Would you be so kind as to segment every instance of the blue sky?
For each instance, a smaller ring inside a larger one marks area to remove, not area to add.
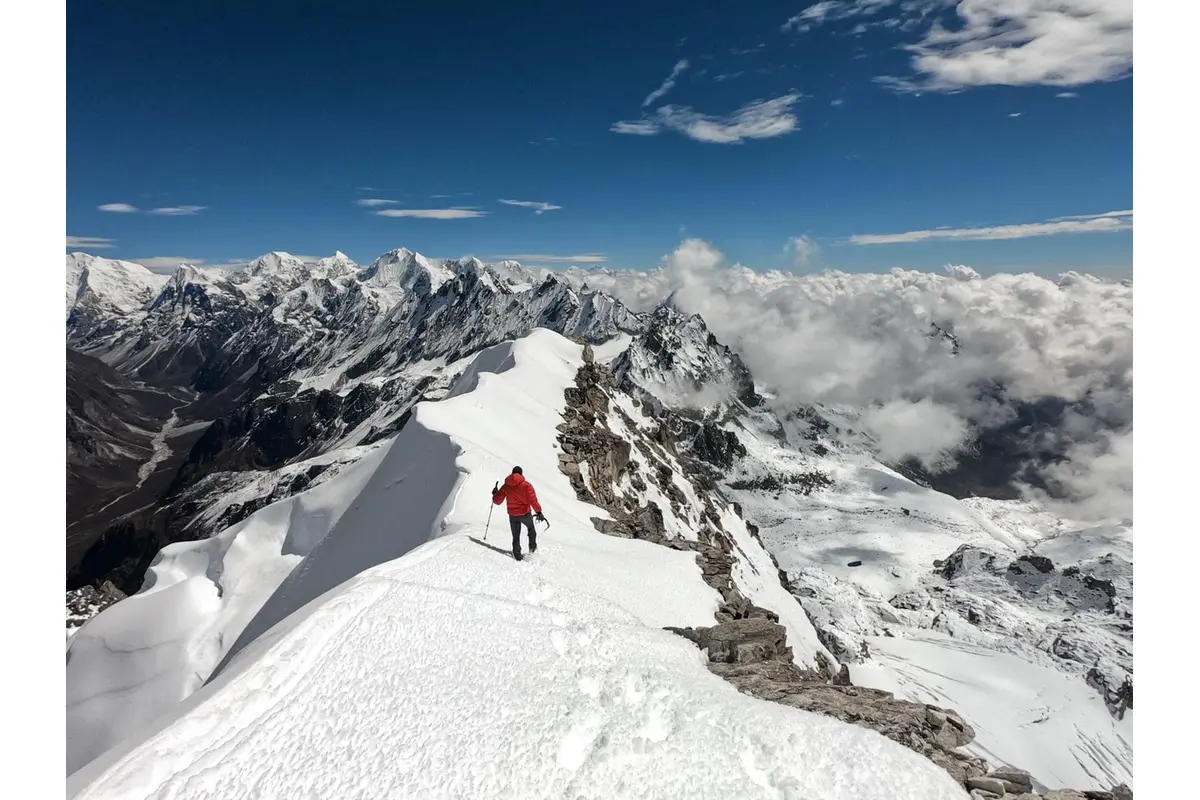
[[[400,245],[434,256],[519,257],[528,264],[601,263],[616,267],[652,267],[684,237],[706,238],[732,259],[759,268],[874,270],[967,263],[982,272],[1077,269],[1127,275],[1132,259],[1132,100],[1130,1],[1030,0],[1016,19],[1001,0],[974,0],[975,15],[965,20],[947,0],[783,2],[530,3],[456,5],[362,2],[216,2],[200,4],[93,0],[67,3],[67,230],[68,246],[111,257],[221,263],[276,249],[321,256],[340,249],[361,262]]]

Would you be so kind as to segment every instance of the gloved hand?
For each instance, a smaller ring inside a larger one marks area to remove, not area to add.
[[[496,482],[493,488],[491,493],[493,497],[499,490],[499,486],[498,482]]]
[[[542,512],[536,512],[535,519],[539,522],[548,522]]]

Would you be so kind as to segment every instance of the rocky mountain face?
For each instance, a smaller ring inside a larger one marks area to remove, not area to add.
[[[307,264],[286,253],[268,253],[239,272],[181,265],[171,277],[158,276],[135,264],[76,254],[67,257],[67,345],[130,385],[145,385],[147,396],[181,397],[172,429],[192,431],[177,447],[168,448],[157,463],[154,494],[98,519],[71,514],[77,544],[68,563],[69,588],[111,581],[125,592],[135,591],[153,554],[169,541],[207,536],[271,496],[277,499],[296,479],[260,492],[261,482],[242,478],[310,460],[339,448],[369,445],[399,431],[416,401],[440,397],[471,354],[541,326],[595,343],[645,328],[645,320],[602,293],[577,291],[548,273],[529,270],[514,262],[488,265],[475,259],[436,262],[401,248],[382,255],[364,269],[341,253]],[[196,496],[199,485],[252,492],[239,507],[215,517],[205,512],[206,498]],[[149,441],[162,432],[169,412],[142,424],[147,441],[129,463],[144,463]],[[103,425],[104,411],[92,403],[87,414],[68,419],[68,426]],[[72,491],[73,503],[88,500],[88,490]],[[137,482],[122,473],[114,473],[122,487]]]
[[[181,393],[172,394],[135,382],[98,359],[69,349],[66,353],[67,444],[66,451],[68,569],[91,543],[87,533],[119,515],[122,497],[133,494],[145,483],[144,465],[153,461],[162,444],[156,437],[170,417],[173,410],[187,401]]]

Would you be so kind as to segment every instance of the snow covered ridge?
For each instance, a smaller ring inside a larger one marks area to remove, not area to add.
[[[558,470],[555,423],[582,361],[580,346],[539,330],[519,342],[480,354],[492,367],[473,376],[474,388],[440,402],[421,404],[400,433],[321,486],[265,508],[217,538],[165,547],[144,590],[100,613],[73,637],[68,648],[68,797],[247,797],[305,792],[324,797],[635,797],[965,798],[966,794],[946,773],[921,756],[872,732],[825,717],[747,697],[710,673],[692,643],[661,628],[709,623],[721,597],[704,581],[692,553],[597,533],[590,519],[603,511],[579,501],[569,478]],[[517,460],[536,484],[552,528],[541,536],[537,556],[516,564],[507,553],[507,532],[488,522],[486,490]],[[494,425],[496,409],[505,409],[507,425]]]

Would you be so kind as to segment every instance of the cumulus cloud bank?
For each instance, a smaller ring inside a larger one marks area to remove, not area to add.
[[[976,431],[1013,422],[1021,405],[1054,398],[1090,410],[1066,414],[1055,449],[1067,459],[1042,473],[1047,482],[1072,496],[1117,498],[1104,504],[1110,512],[1126,508],[1133,475],[1128,440],[1132,429],[1132,286],[1071,272],[1052,279],[1031,274],[982,276],[967,266],[951,266],[938,274],[896,269],[884,274],[758,272],[739,265],[726,266],[723,254],[701,239],[687,239],[652,271],[576,269],[567,274],[611,293],[636,310],[648,310],[672,293],[679,308],[702,316],[716,336],[740,353],[758,381],[776,393],[779,404],[792,407],[806,403],[848,404],[864,409],[864,427],[875,437],[881,457],[891,461],[911,456],[930,469],[952,462],[954,452]]]

